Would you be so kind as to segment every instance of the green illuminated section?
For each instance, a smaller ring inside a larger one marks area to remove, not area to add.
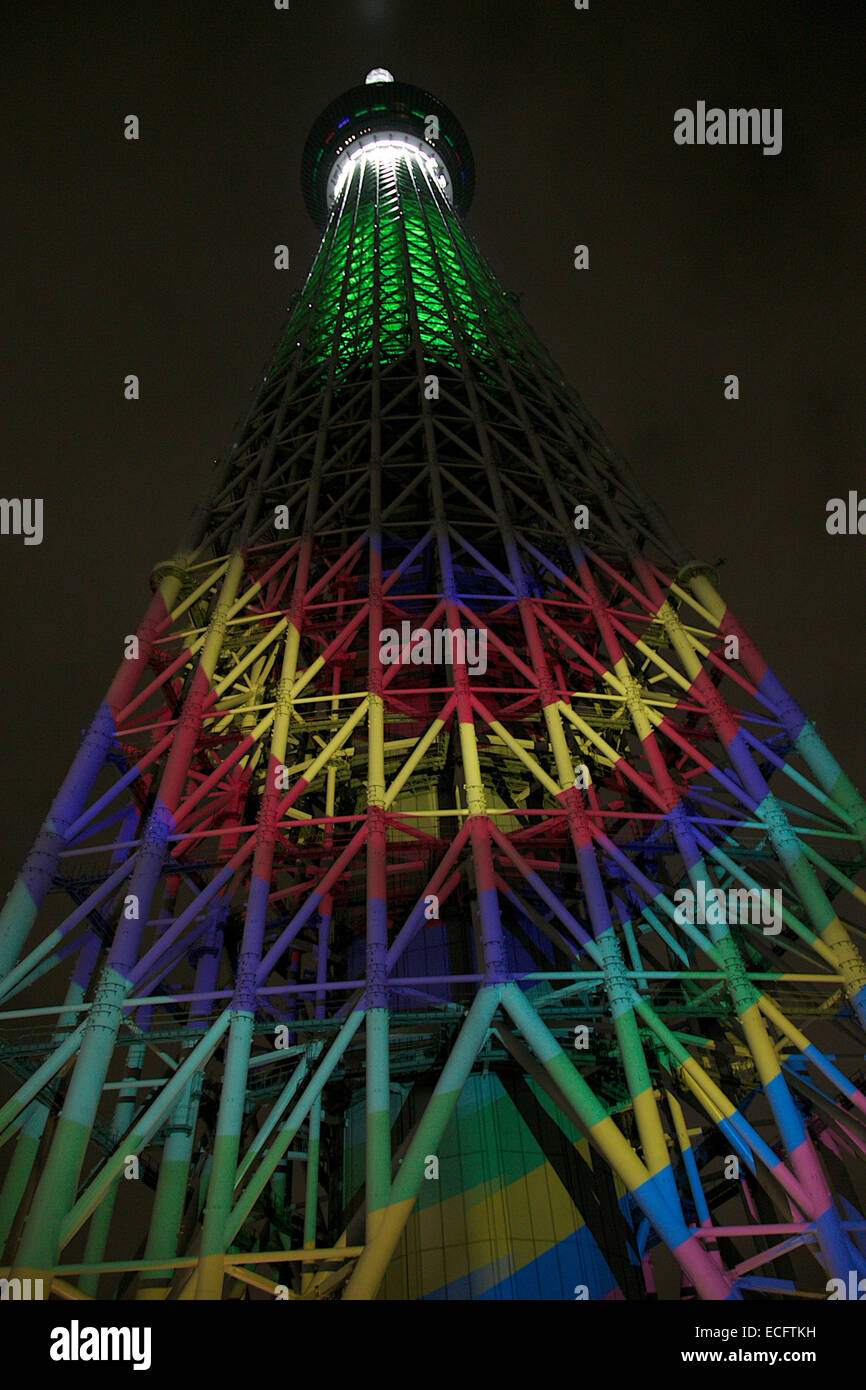
[[[493,358],[488,328],[508,357],[520,357],[520,335],[528,336],[502,291],[432,180],[423,161],[407,151],[388,159],[358,159],[347,176],[274,370],[300,341],[302,365],[326,365],[335,357],[341,370],[371,356],[378,341],[378,360],[386,362],[404,355],[413,345],[413,317],[416,321],[424,358],[460,367],[460,349],[475,359]],[[375,270],[378,220],[378,278]]]

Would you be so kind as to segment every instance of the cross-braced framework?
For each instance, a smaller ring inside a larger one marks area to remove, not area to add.
[[[866,1274],[862,1171],[866,1101],[861,1089],[866,970],[836,898],[860,908],[866,805],[722,599],[713,569],[693,561],[549,358],[474,246],[461,220],[472,192],[472,154],[458,123],[433,96],[381,78],[335,101],[315,126],[305,153],[305,194],[325,233],[254,402],[173,560],[155,571],[155,594],[3,909],[0,931],[0,1059],[18,1086],[0,1110],[0,1140],[10,1155],[0,1206],[7,1276],[45,1278],[57,1297],[220,1298],[259,1289],[293,1299],[400,1297],[643,1297],[663,1269],[669,1297],[823,1296],[828,1278]],[[775,924],[756,911],[683,913],[681,890],[750,908],[782,890]]]

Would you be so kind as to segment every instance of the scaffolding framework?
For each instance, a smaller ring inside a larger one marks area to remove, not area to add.
[[[304,192],[323,240],[251,406],[173,558],[153,572],[154,595],[0,915],[0,1061],[14,1083],[0,1114],[8,1161],[0,1202],[4,1276],[47,1280],[55,1298],[219,1299],[257,1292],[288,1298],[646,1296],[666,1272],[673,1298],[818,1297],[831,1277],[866,1276],[863,1059],[866,971],[860,951],[866,804],[722,598],[717,574],[683,547],[495,279],[463,224],[475,181],[470,147],[454,116],[428,92],[381,79],[345,93],[315,123],[304,157]],[[703,904],[720,891],[747,906],[781,892],[779,922],[722,911],[683,921],[682,890]]]

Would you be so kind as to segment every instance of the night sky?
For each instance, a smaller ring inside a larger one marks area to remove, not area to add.
[[[299,158],[311,123],[327,103],[377,65],[440,96],[462,121],[475,153],[478,191],[467,224],[493,268],[645,486],[698,557],[723,563],[723,592],[861,788],[866,782],[865,537],[825,534],[827,499],[866,486],[863,453],[864,20],[861,7],[783,1],[595,0],[581,13],[568,1],[293,0],[287,13],[266,0],[237,3],[43,3],[6,6],[0,69],[10,152],[2,217],[7,264],[1,409],[5,439],[0,496],[44,498],[43,545],[0,535],[0,740],[3,774],[0,898],[7,889],[149,597],[149,570],[170,555],[244,408],[318,242],[299,190]],[[774,158],[753,147],[682,148],[673,143],[674,110],[701,101],[724,107],[783,107],[783,151]],[[142,124],[138,143],[123,139],[123,117],[134,112]],[[142,400],[124,401],[123,377],[139,374]],[[273,269],[274,244],[290,246],[291,270]],[[574,244],[589,244],[590,270],[573,269]],[[741,400],[724,400],[723,378],[739,375]]]

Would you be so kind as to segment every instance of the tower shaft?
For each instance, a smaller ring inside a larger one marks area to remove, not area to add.
[[[716,572],[692,558],[564,379],[474,245],[463,221],[474,179],[468,142],[448,110],[425,92],[381,80],[340,97],[314,127],[304,160],[307,203],[324,225],[321,245],[247,414],[174,558],[154,573],[154,597],[0,916],[0,1056],[17,1086],[0,1111],[0,1140],[12,1154],[0,1205],[8,1269],[87,1296],[219,1298],[240,1286],[295,1299],[401,1297],[642,1297],[659,1270],[672,1287],[710,1300],[816,1288],[863,1265],[860,1177],[832,1191],[841,1164],[856,1174],[866,1102],[855,1077],[866,1007],[866,968],[836,898],[861,904],[865,803],[721,598]],[[148,1191],[143,1229],[122,1237],[134,1183]],[[774,1273],[779,1232],[796,1233]]]

